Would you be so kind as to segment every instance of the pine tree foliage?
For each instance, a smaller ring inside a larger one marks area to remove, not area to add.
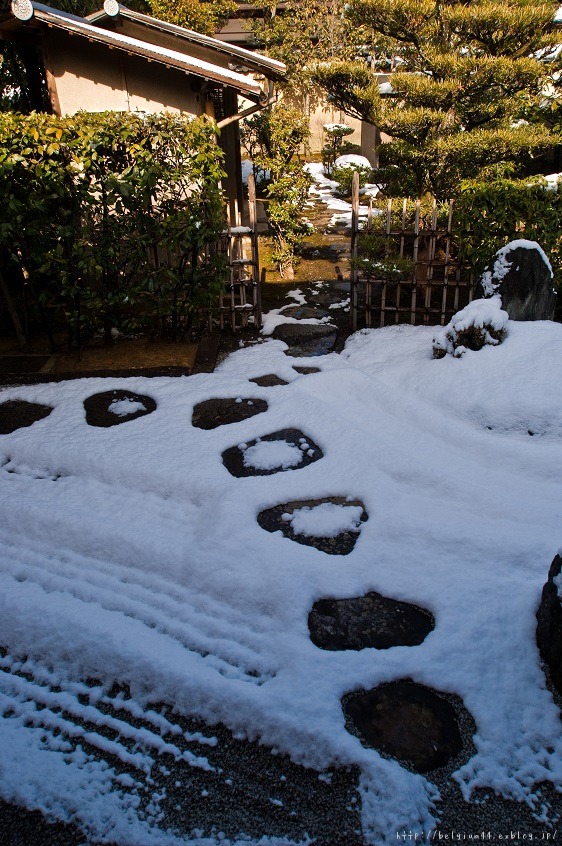
[[[533,156],[560,142],[542,125],[528,123],[521,118],[538,117],[549,81],[561,65],[555,49],[561,40],[552,23],[559,3],[536,3],[531,0],[473,0],[467,3],[446,0],[350,0],[346,16],[355,30],[371,34],[370,53],[375,57],[390,46],[397,71],[391,75],[392,96],[380,97],[374,62],[344,61],[318,63],[312,76],[326,91],[331,102],[351,115],[375,124],[393,140],[379,147],[379,158],[391,193],[418,193],[430,190],[440,197],[457,193],[462,179],[485,176],[491,167],[524,168]]]
[[[165,21],[211,36],[221,29],[236,8],[235,0],[145,0],[150,8],[150,14]]]
[[[307,70],[312,61],[348,58],[352,52],[351,41],[349,35],[350,21],[344,16],[344,0],[288,0],[279,11],[275,2],[263,3],[263,18],[255,20],[252,25],[252,31],[257,47],[272,57],[284,62],[288,69],[288,86],[293,93],[302,92],[310,87],[310,79]]]

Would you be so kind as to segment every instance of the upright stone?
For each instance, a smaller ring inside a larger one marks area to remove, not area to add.
[[[541,601],[537,614],[537,643],[542,657],[549,668],[553,684],[560,694],[562,694],[562,602],[561,598],[562,590],[562,557],[558,554],[552,562],[547,581],[543,588]]]
[[[517,240],[511,242],[497,252],[492,267],[486,269],[476,287],[475,297],[489,297],[500,293],[503,308],[512,320],[543,320],[552,318],[556,301],[556,293],[552,287],[553,272],[548,258],[537,242],[524,240]]]

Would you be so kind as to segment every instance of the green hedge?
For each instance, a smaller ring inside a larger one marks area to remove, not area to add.
[[[514,238],[522,238],[537,241],[549,257],[554,273],[554,281],[557,288],[562,282],[562,183],[550,187],[543,177],[535,177],[522,180],[506,179],[496,179],[488,182],[470,181],[462,184],[460,195],[456,201],[455,228],[462,235],[464,256],[479,275],[490,262],[496,251]]]
[[[86,336],[103,330],[109,339],[112,326],[126,332],[147,324],[167,328],[173,337],[186,326],[197,309],[210,307],[226,278],[226,259],[216,247],[225,224],[224,199],[220,189],[222,155],[216,141],[216,125],[206,118],[190,120],[170,115],[140,115],[107,112],[98,114],[83,113],[67,118],[35,113],[28,116],[12,113],[0,114],[0,262],[7,276],[26,279],[27,299],[44,314],[53,309],[63,315],[72,339],[80,345]]]

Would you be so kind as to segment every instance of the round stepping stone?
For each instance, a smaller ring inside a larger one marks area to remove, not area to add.
[[[298,320],[311,319],[320,319],[332,316],[325,310],[313,307],[301,305],[291,306],[283,308],[281,312],[282,316],[288,316]]]
[[[249,381],[263,387],[271,387],[281,385],[287,385],[288,382],[275,374],[267,374],[263,376],[250,379]]]
[[[322,324],[283,323],[276,326],[272,334],[272,338],[284,341],[290,348],[285,351],[287,355],[297,357],[305,357],[325,355],[331,351],[335,344],[337,335],[337,329],[334,325]]]
[[[359,650],[366,648],[386,649],[396,646],[413,646],[421,644],[434,627],[435,623],[433,615],[428,611],[411,604],[385,597],[375,592],[369,592],[363,596],[343,599],[322,599],[314,603],[308,619],[311,640],[316,646],[330,651],[345,650]]]
[[[257,517],[258,525],[270,532],[281,531],[284,536],[303,545],[311,546],[325,553],[337,555],[347,555],[352,551],[360,532],[360,524],[367,520],[368,516],[361,501],[348,499],[344,497],[327,497],[320,499],[291,501],[260,512]],[[352,522],[357,528],[340,528],[343,519],[343,524]],[[326,536],[331,527],[335,534]],[[348,515],[344,509],[349,509]]]
[[[270,434],[246,443],[231,447],[222,453],[222,459],[225,466],[232,475],[238,477],[271,475],[277,473],[301,468],[313,463],[323,457],[322,450],[309,438],[297,429],[288,428]]]
[[[409,679],[403,679],[384,684],[374,689],[350,694],[343,698],[342,703],[348,730],[358,735],[365,746],[376,749],[387,757],[393,758],[419,773],[425,773],[445,765],[462,751],[463,744],[459,728],[456,709],[445,695]]]
[[[256,398],[244,398],[211,399],[196,404],[193,410],[192,426],[206,430],[210,430],[223,425],[236,423],[268,410],[268,404],[265,400]]]
[[[294,370],[302,375],[306,375],[315,373],[322,372],[320,368],[316,367],[294,366]]]
[[[93,395],[84,401],[84,406],[86,413],[86,420],[89,425],[99,427],[109,427],[141,417],[154,411],[157,406],[155,400],[148,396],[137,394],[127,390],[112,390]]]
[[[50,406],[34,403],[23,400],[9,400],[0,404],[0,434],[8,434],[20,428],[29,427],[40,420],[46,418],[54,409]]]

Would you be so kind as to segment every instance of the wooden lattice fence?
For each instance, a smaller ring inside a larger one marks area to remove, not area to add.
[[[397,200],[388,199],[385,210],[375,208],[371,199],[366,217],[361,218],[359,203],[359,180],[357,172],[353,179],[352,206],[350,317],[353,332],[362,326],[371,327],[402,323],[444,325],[456,311],[468,304],[473,296],[474,281],[470,266],[462,258],[462,243],[460,233],[454,230],[454,204],[452,200],[440,205],[434,200],[431,209],[423,208],[421,201]],[[362,240],[366,236],[376,236],[381,253],[381,261],[362,264]],[[411,267],[402,274],[387,272],[395,258],[406,267]]]
[[[225,291],[219,296],[218,315],[218,323],[222,331],[228,322],[232,331],[246,327],[251,323],[258,328],[262,325],[257,219],[256,193],[254,177],[250,174],[248,182],[248,226],[242,226],[241,212],[236,207],[228,228],[224,235],[223,248],[228,255],[229,275]]]

